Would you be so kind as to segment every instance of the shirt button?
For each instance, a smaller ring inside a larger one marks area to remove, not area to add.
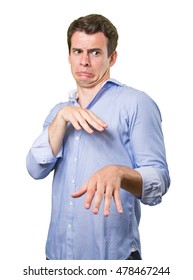
[[[72,200],[71,202],[70,200],[69,205],[72,206],[73,204]]]
[[[75,179],[72,179],[72,183],[75,183]]]
[[[72,227],[72,225],[70,224],[68,224],[68,229],[71,229]]]
[[[77,136],[75,138],[76,140],[80,140],[78,139],[81,137]]]
[[[78,159],[77,158],[76,156],[74,159],[74,160],[76,163]]]

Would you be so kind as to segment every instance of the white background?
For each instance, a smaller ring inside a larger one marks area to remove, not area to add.
[[[66,39],[66,32],[71,21],[80,16],[92,13],[101,13],[110,19],[119,30],[118,60],[111,70],[111,76],[129,85],[146,92],[156,101],[162,113],[164,134],[171,180],[171,186],[160,205],[152,207],[142,205],[142,216],[140,225],[143,259],[138,265],[159,266],[171,266],[172,274],[167,279],[176,279],[177,276],[190,275],[192,252],[192,167],[192,104],[191,97],[192,93],[193,55],[192,30],[193,22],[191,1],[142,0],[128,1],[123,0],[115,1],[109,0],[96,2],[85,0],[63,1],[53,0],[13,1],[5,0],[0,2],[0,99],[1,137],[0,154],[1,158],[0,235],[1,274],[11,279],[22,279],[22,269],[35,263],[37,267],[45,264],[44,259],[44,251],[50,215],[51,189],[52,175],[41,181],[36,181],[28,175],[25,165],[26,155],[34,139],[41,133],[44,120],[51,108],[58,102],[67,100],[68,91],[75,87],[67,60],[68,54]]]

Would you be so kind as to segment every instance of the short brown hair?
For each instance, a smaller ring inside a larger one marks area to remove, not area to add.
[[[69,27],[67,33],[67,40],[69,52],[70,54],[71,44],[71,38],[73,34],[77,31],[84,32],[87,34],[93,34],[98,32],[102,32],[108,40],[107,47],[108,51],[108,55],[110,58],[110,56],[115,50],[117,46],[118,40],[118,33],[116,27],[112,24],[110,20],[103,16],[99,14],[92,14],[82,17],[80,17],[72,22]]]

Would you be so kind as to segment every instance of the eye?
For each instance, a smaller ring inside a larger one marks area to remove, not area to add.
[[[73,49],[73,53],[76,55],[79,55],[81,52],[81,50],[79,49]]]
[[[98,56],[99,56],[101,52],[98,50],[93,50],[92,53],[92,55],[97,57]]]

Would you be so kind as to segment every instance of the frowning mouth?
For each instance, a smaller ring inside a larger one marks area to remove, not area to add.
[[[80,71],[76,72],[76,75],[84,77],[91,77],[95,76],[91,73],[86,71]]]

